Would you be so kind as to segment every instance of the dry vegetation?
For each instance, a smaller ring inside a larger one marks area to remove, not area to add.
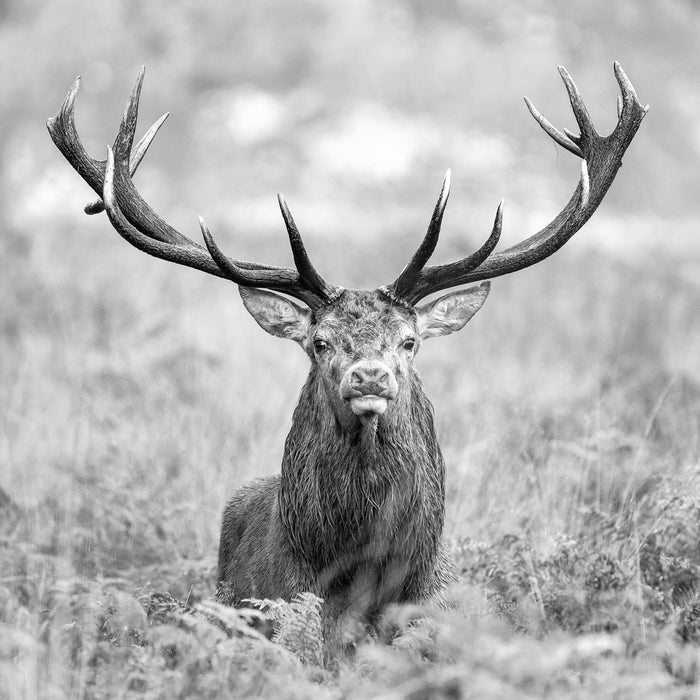
[[[694,3],[651,3],[639,14],[634,3],[573,3],[552,19],[539,1],[511,2],[507,14],[481,2],[349,4],[297,3],[294,18],[270,3],[172,3],[143,4],[110,2],[90,11],[75,0],[41,4],[0,1],[0,50],[6,70],[0,110],[6,135],[0,144],[0,456],[0,698],[324,698],[699,697],[700,650],[700,313],[696,136],[698,12]],[[267,337],[245,313],[233,285],[147,258],[120,241],[104,221],[79,216],[90,194],[52,148],[43,126],[77,72],[87,74],[77,120],[93,150],[107,140],[138,63],[149,62],[144,120],[172,108],[171,122],[140,173],[139,185],[162,214],[190,233],[200,209],[227,250],[278,264],[287,260],[272,193],[285,189],[321,271],[339,284],[370,287],[392,279],[421,234],[446,165],[457,174],[438,258],[457,257],[484,236],[500,194],[507,194],[505,242],[541,225],[564,201],[576,178],[576,164],[547,144],[517,102],[525,91],[559,124],[572,126],[553,66],[564,62],[578,81],[595,120],[610,125],[614,117],[613,57],[620,59],[651,111],[602,210],[565,250],[533,269],[495,282],[485,307],[461,334],[426,342],[417,361],[435,408],[448,470],[447,529],[461,573],[452,611],[413,607],[390,610],[379,629],[342,652],[324,647],[314,597],[241,613],[212,604],[219,519],[224,500],[244,479],[276,471],[307,360],[295,345]],[[367,133],[390,141],[378,160],[356,145]],[[78,26],[81,41],[64,42]]]
[[[56,236],[55,279],[32,279],[32,259],[18,236],[7,250],[15,262],[2,282],[2,296],[15,304],[2,317],[3,450],[13,470],[1,495],[0,672],[8,697],[482,697],[547,696],[686,697],[697,680],[700,636],[700,424],[700,388],[692,340],[697,338],[698,289],[677,281],[669,260],[644,273],[600,256],[562,253],[550,263],[495,285],[492,298],[463,336],[427,344],[419,361],[436,409],[449,469],[448,526],[462,574],[452,611],[401,609],[391,611],[378,633],[360,642],[351,654],[327,653],[320,639],[317,602],[310,598],[274,608],[274,642],[255,631],[265,626],[252,612],[244,615],[211,604],[218,518],[225,496],[249,475],[275,470],[306,360],[295,346],[270,339],[243,315],[233,287],[133,256],[115,240],[114,255],[81,278],[67,275],[81,251],[82,233],[75,241]],[[136,266],[138,285],[122,285],[119,268]]]

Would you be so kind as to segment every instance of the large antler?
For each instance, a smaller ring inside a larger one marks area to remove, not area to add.
[[[200,270],[216,276],[229,279],[242,286],[263,287],[279,291],[299,299],[313,307],[333,301],[344,290],[326,283],[311,263],[299,232],[283,196],[278,196],[297,270],[230,259],[220,251],[200,216],[200,225],[206,245],[205,249],[171,227],[144,201],[136,189],[131,178],[167,115],[160,118],[133,148],[141,88],[145,72],[142,68],[133,86],[113,147],[109,148],[107,161],[99,161],[89,155],[82,144],[75,127],[74,112],[80,77],[74,82],[57,116],[48,120],[47,126],[54,143],[77,172],[101,198],[85,207],[86,213],[93,214],[106,209],[110,221],[119,234],[137,248],[153,256]]]
[[[537,263],[555,252],[569,240],[589,219],[605,196],[622,162],[622,157],[637,131],[649,107],[639,103],[635,90],[619,64],[615,61],[614,72],[622,94],[618,99],[618,122],[612,133],[606,137],[598,135],[577,88],[566,70],[559,67],[580,132],[578,136],[566,130],[562,133],[540,114],[529,99],[525,98],[527,107],[544,131],[560,145],[582,159],[581,177],[573,196],[555,219],[540,231],[511,247],[492,255],[501,233],[503,201],[499,206],[492,231],[486,243],[475,253],[462,260],[445,265],[425,266],[437,243],[444,209],[448,199],[450,175],[449,170],[424,240],[407,266],[392,284],[381,288],[382,292],[395,300],[412,305],[431,293],[454,286],[504,275]]]

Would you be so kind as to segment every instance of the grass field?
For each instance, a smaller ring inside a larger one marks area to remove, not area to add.
[[[248,628],[237,614],[211,604],[220,511],[227,496],[249,476],[276,471],[307,360],[296,346],[266,336],[244,312],[234,286],[149,259],[91,224],[75,231],[58,230],[28,246],[25,235],[5,236],[0,315],[0,450],[9,470],[0,493],[0,672],[2,697],[329,697],[697,697],[700,655],[700,366],[698,362],[700,288],[678,274],[681,257],[633,263],[581,249],[567,250],[533,269],[496,282],[485,307],[462,334],[427,342],[417,360],[436,413],[448,470],[447,528],[461,572],[454,611],[399,609],[390,611],[379,634],[360,643],[352,656],[324,655],[313,598],[277,609],[277,644]],[[366,266],[362,274],[380,284],[386,262]],[[349,277],[362,257],[361,246],[344,257]]]

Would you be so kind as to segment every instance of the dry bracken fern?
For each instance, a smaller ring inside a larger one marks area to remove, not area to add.
[[[322,611],[323,599],[309,592],[302,592],[294,597],[292,601],[262,599],[251,599],[246,601],[263,611],[272,621],[274,626],[273,641],[281,645],[293,653],[305,664],[322,665],[323,661],[323,624]]]

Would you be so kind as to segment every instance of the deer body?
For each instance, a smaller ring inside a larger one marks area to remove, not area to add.
[[[257,481],[236,493],[224,511],[219,554],[219,579],[237,604],[242,598],[285,597],[302,590],[311,590],[339,609],[351,607],[373,613],[389,601],[415,601],[439,592],[453,577],[442,543],[445,470],[434,427],[432,408],[413,364],[406,362],[404,371],[396,367],[399,389],[390,409],[375,420],[363,421],[332,398],[333,387],[339,383],[342,359],[335,378],[316,362],[301,393],[286,443],[280,476]],[[380,353],[379,340],[385,340],[387,320],[381,316],[402,318],[410,334],[411,314],[376,295],[348,291],[325,313],[343,321],[348,338],[364,336],[364,342],[346,354],[346,363]],[[377,346],[373,354],[367,346]],[[349,321],[355,311],[355,324]]]
[[[499,206],[489,238],[476,252],[460,260],[444,265],[426,265],[436,246],[449,193],[449,170],[423,241],[395,281],[374,291],[347,290],[327,283],[313,266],[285,200],[278,195],[296,269],[233,260],[222,253],[200,217],[204,248],[167,224],[142,200],[131,178],[165,118],[160,119],[135,146],[134,141],[143,70],[133,88],[114,144],[105,162],[92,158],[83,147],[75,128],[74,108],[79,82],[75,82],[57,116],[48,122],[49,133],[64,156],[101,198],[86,207],[86,213],[106,212],[112,225],[130,244],[153,256],[236,282],[247,310],[267,333],[299,343],[308,356],[312,367],[294,415],[279,475],[254,481],[236,492],[224,511],[219,552],[220,598],[236,605],[246,598],[289,598],[304,591],[316,592],[338,613],[348,609],[373,617],[388,602],[413,601],[441,593],[454,576],[443,542],[445,470],[435,433],[432,409],[413,362],[422,340],[460,330],[481,307],[489,293],[489,282],[450,293],[422,306],[417,303],[434,292],[508,274],[541,261],[563,246],[590,218],[606,194],[646,112],[618,63],[614,72],[620,88],[617,126],[608,137],[599,136],[570,74],[560,68],[580,134],[557,130],[526,98],[527,107],[545,132],[560,146],[582,159],[581,177],[569,202],[546,227],[507,249],[494,253],[501,232],[503,208]]]

